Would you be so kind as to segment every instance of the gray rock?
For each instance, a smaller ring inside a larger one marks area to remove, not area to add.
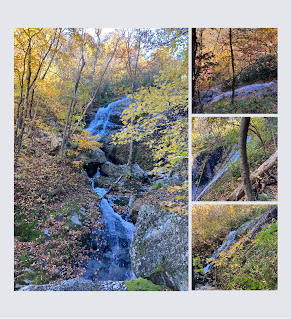
[[[36,273],[31,269],[29,268],[25,268],[24,270],[29,273],[32,274]]]
[[[48,228],[47,228],[44,230],[45,240],[49,240],[51,238],[52,234],[51,230]]]
[[[82,226],[82,223],[79,219],[80,216],[76,214],[72,216],[71,219],[72,223],[76,224],[74,225]]]
[[[137,163],[134,163],[132,167],[132,174],[134,178],[138,179],[142,179],[144,178],[146,174],[145,175],[145,171],[143,171]]]
[[[165,186],[179,185],[183,184],[183,183],[186,179],[185,177],[181,176],[171,176],[173,177],[168,177],[158,180],[158,181],[163,183],[164,187]]]
[[[123,281],[96,281],[86,280],[82,278],[75,278],[50,284],[40,285],[30,285],[20,288],[19,291],[95,291],[127,291],[126,287]]]
[[[94,163],[104,164],[107,160],[105,153],[100,149],[98,149],[93,151],[89,154],[85,152],[84,153],[80,153],[77,157],[77,159],[82,161],[87,164]]]
[[[102,172],[108,176],[118,177],[121,175],[125,175],[127,170],[127,165],[116,165],[108,161],[106,161],[101,167],[101,172]]]
[[[49,153],[53,155],[58,153],[61,147],[62,141],[63,140],[61,136],[59,135],[53,135],[55,136],[50,136],[51,146],[50,151]]]
[[[101,149],[96,149],[98,150],[93,151],[90,156],[90,161],[93,162],[102,164],[106,162],[107,160],[105,154]]]
[[[136,197],[137,196],[134,195],[130,196],[130,197],[128,205],[131,209],[132,207],[134,202],[136,198]]]
[[[130,248],[131,261],[133,273],[138,277],[148,278],[156,284],[162,285],[166,285],[171,288],[177,290],[188,290],[188,220],[187,216],[183,216],[173,212],[164,211],[158,205],[144,205],[140,208],[135,228],[135,233]]]

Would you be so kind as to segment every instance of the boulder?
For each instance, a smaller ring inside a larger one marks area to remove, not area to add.
[[[181,176],[171,176],[173,177],[168,177],[161,179],[158,180],[158,182],[160,182],[165,186],[179,185],[183,184],[186,179],[185,177]]]
[[[103,164],[104,163],[107,161],[105,154],[101,149],[96,149],[98,150],[95,150],[91,153],[89,161],[90,160],[92,162]]]
[[[146,176],[145,170],[144,172],[137,163],[134,163],[132,167],[132,174],[135,179],[141,179],[141,180],[145,178]]]
[[[102,164],[106,162],[107,160],[105,153],[100,149],[98,149],[93,151],[89,154],[85,153],[80,153],[77,158],[78,160],[82,160],[83,162],[87,164],[94,163]]]
[[[118,177],[121,175],[125,175],[127,170],[127,165],[116,165],[108,161],[106,161],[101,167],[101,172],[102,172],[108,176]]]
[[[188,290],[188,217],[176,213],[163,210],[158,205],[143,205],[139,211],[137,221],[135,225],[135,233],[130,248],[131,263],[132,269],[136,276],[149,279],[154,283],[160,285],[165,285],[175,290]]]
[[[61,133],[56,134],[52,135],[51,135],[45,138],[47,140],[51,142],[51,146],[50,149],[49,154],[54,155],[58,154],[59,150],[60,150],[63,139]]]

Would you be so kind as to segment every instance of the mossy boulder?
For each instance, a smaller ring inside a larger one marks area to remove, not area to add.
[[[125,285],[128,291],[156,291],[169,290],[164,286],[160,285],[156,285],[152,282],[149,280],[143,278],[139,278],[134,280],[129,281],[125,281]]]
[[[131,261],[132,269],[136,276],[149,279],[155,284],[167,286],[175,290],[188,290],[188,227],[188,217],[181,215],[177,212],[171,212],[163,210],[158,205],[143,205],[139,210],[134,236],[130,248]]]

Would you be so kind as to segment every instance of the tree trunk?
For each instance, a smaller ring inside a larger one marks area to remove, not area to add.
[[[247,157],[247,138],[248,130],[250,122],[250,117],[243,117],[241,120],[238,145],[239,151],[240,166],[242,179],[246,196],[246,200],[249,201],[254,201],[255,199],[254,193],[252,189],[252,185],[250,176],[250,172],[249,165]]]
[[[82,51],[80,61],[81,64],[76,76],[74,90],[70,105],[68,109],[66,120],[65,128],[64,129],[63,138],[60,151],[61,153],[61,158],[63,155],[63,151],[66,144],[69,136],[68,137],[69,124],[71,113],[75,103],[76,103],[76,96],[79,84],[81,78],[81,74],[83,69],[85,65],[84,52],[84,47],[82,47]]]
[[[232,42],[232,30],[230,27],[229,32],[229,40],[231,55],[232,71],[232,91],[231,104],[234,105],[235,88],[235,69],[234,58]]]
[[[256,170],[251,175],[251,182],[252,184],[261,176],[275,165],[276,165],[278,156],[278,151],[276,150],[274,154],[266,161]],[[239,200],[243,197],[245,193],[244,187],[245,186],[241,185],[227,198],[227,201],[235,201]]]
[[[197,41],[197,37],[196,28],[193,28],[192,31],[192,48],[193,46],[192,53],[192,96],[192,113],[196,113],[197,111],[197,96],[196,92],[197,82],[197,76],[198,74],[196,69],[197,69],[196,63],[197,49],[198,46]]]

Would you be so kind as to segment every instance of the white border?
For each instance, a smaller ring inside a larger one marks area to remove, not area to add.
[[[2,3],[1,36],[1,106],[2,121],[1,126],[1,178],[1,226],[0,239],[1,257],[0,314],[4,317],[67,317],[71,318],[82,317],[118,317],[123,318],[152,317],[200,318],[205,317],[233,318],[240,317],[290,317],[291,311],[289,304],[291,283],[290,278],[290,165],[291,161],[290,152],[290,24],[290,1],[252,0],[237,1],[229,0],[209,0],[205,1],[185,0],[148,0],[143,2],[134,0],[110,0],[106,1],[90,0],[83,2],[75,0],[52,0],[43,2],[34,0],[16,1]],[[97,27],[216,27],[277,27],[279,31],[279,159],[279,287],[279,291],[200,291],[178,292],[144,292],[140,293],[128,292],[13,292],[13,113],[13,28],[18,27],[30,27]]]

